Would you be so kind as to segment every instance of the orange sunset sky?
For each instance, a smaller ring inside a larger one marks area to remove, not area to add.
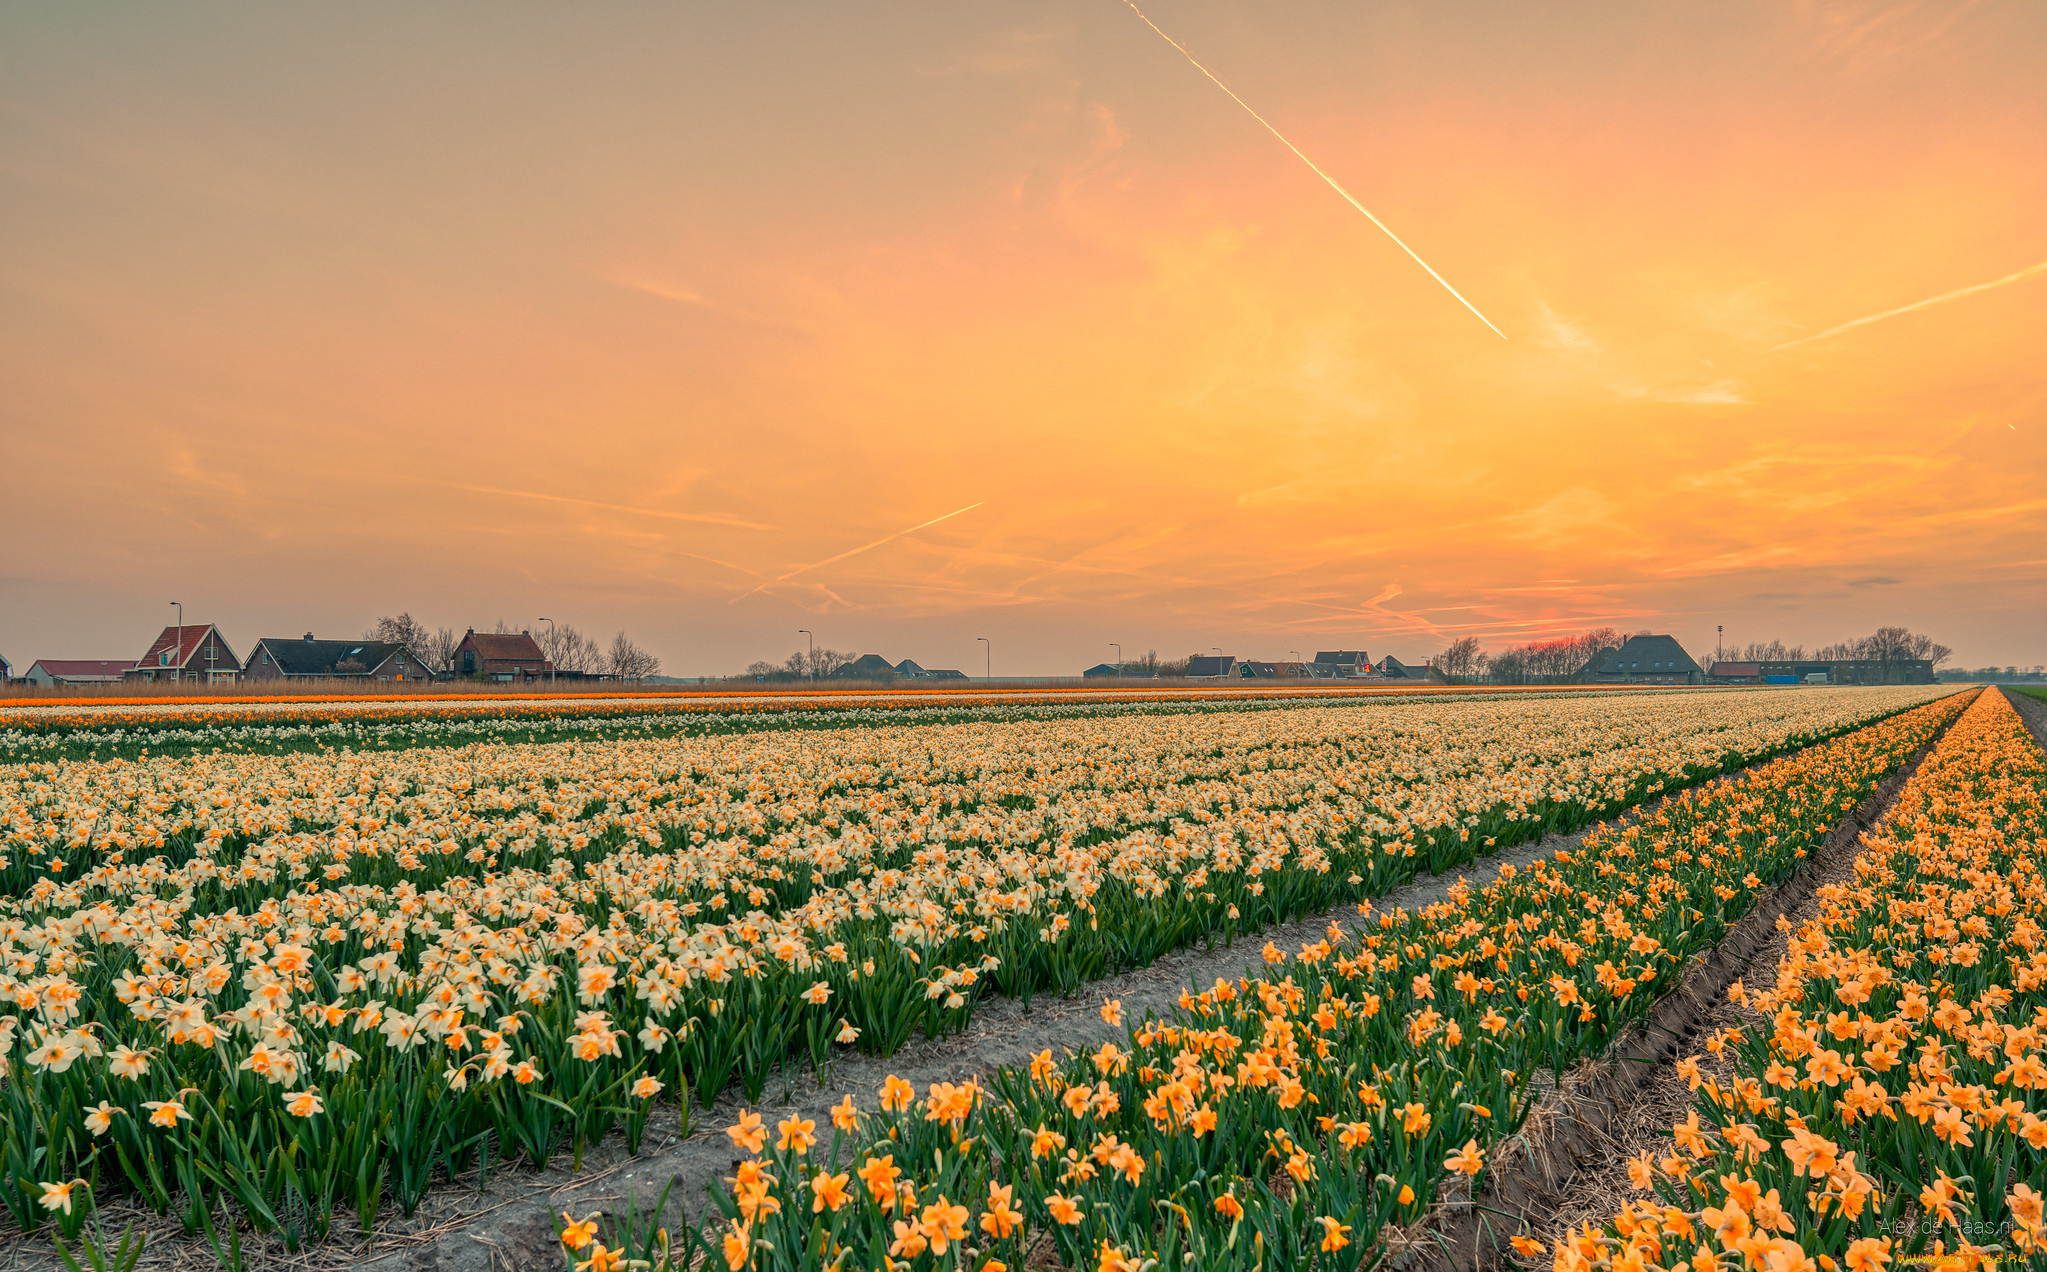
[[[1672,631],[1699,653],[1728,638],[1828,642],[1897,621],[1951,644],[1961,665],[2047,660],[2047,16],[2039,3],[1148,3],[1144,10],[1386,223],[1507,335],[1497,337],[1121,2],[1035,4],[7,6],[0,14],[0,650],[21,670],[37,657],[135,657],[178,601],[243,651],[259,635],[348,635],[398,609],[455,629],[551,616],[606,637],[624,627],[680,674],[722,673],[817,642],[980,673],[987,635],[996,673],[1051,674],[1151,648],[1269,658],[1340,646],[1417,660],[1461,634],[1501,644],[1597,624]],[[2005,278],[2010,281],[1835,332],[1838,326]]]

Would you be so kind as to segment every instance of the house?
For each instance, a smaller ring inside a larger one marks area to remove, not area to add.
[[[877,654],[868,653],[839,668],[832,673],[832,678],[874,681],[889,681],[898,678],[898,672],[895,666]]]
[[[1084,678],[1098,678],[1121,677],[1124,672],[1119,665],[1103,662],[1089,668],[1081,673]]]
[[[43,686],[117,683],[135,666],[130,660],[89,660],[41,659],[30,666],[25,674],[26,683]]]
[[[1661,634],[1643,634],[1630,637],[1618,648],[1605,654],[1590,677],[1594,683],[1701,684],[1706,674],[1673,637]]]
[[[895,665],[893,669],[898,676],[903,678],[918,679],[928,678],[928,672],[912,659],[905,659]]]
[[[453,670],[456,675],[503,682],[546,678],[554,669],[528,631],[513,634],[478,633],[471,627],[453,654]]]
[[[1309,674],[1322,678],[1357,678],[1370,674],[1372,670],[1368,655],[1365,651],[1338,651],[1317,651],[1314,660],[1314,668]]]
[[[963,671],[955,669],[926,669],[923,674],[924,678],[932,680],[966,680],[970,678]]]
[[[1295,679],[1309,677],[1311,664],[1291,661],[1270,662],[1256,661],[1246,661],[1238,664],[1238,675],[1248,679]]]
[[[12,666],[4,656],[0,654],[0,684],[6,683],[12,676],[13,671]]]
[[[308,678],[375,680],[382,681],[431,680],[431,673],[424,663],[401,645],[382,641],[317,639],[311,631],[298,638],[262,638],[251,651],[243,673],[247,679]]]
[[[1237,660],[1231,655],[1198,655],[1190,658],[1185,677],[1192,678],[1226,679],[1236,675]]]
[[[181,626],[166,626],[141,658],[130,664],[125,674],[127,678],[146,680],[232,680],[240,673],[241,663],[213,625],[193,623]]]
[[[1403,663],[1389,654],[1380,663],[1380,674],[1389,681],[1426,682],[1441,678],[1433,676],[1433,669],[1427,665],[1411,666]]]
[[[1717,684],[1762,684],[1762,669],[1758,662],[1729,662],[1723,661],[1714,663],[1708,675],[1709,682]]]

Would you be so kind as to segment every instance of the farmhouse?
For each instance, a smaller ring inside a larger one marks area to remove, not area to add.
[[[550,674],[554,669],[528,631],[511,634],[479,633],[470,628],[454,652],[453,669],[457,675],[503,682],[540,679]]]
[[[1389,681],[1429,682],[1433,680],[1440,683],[1441,678],[1435,674],[1432,667],[1425,665],[1416,666],[1404,664],[1395,657],[1387,655],[1380,665],[1380,674]]]
[[[832,673],[832,678],[874,681],[886,681],[896,679],[899,674],[897,667],[878,654],[868,653],[840,667]]]
[[[1371,674],[1372,668],[1368,655],[1365,651],[1338,651],[1318,651],[1307,674],[1320,678],[1358,678]]]
[[[1237,675],[1237,660],[1233,655],[1200,655],[1190,658],[1185,674],[1187,678],[1199,678],[1222,679]]]
[[[1701,684],[1705,677],[1701,668],[1672,636],[1643,634],[1630,637],[1618,648],[1598,657],[1587,679],[1593,683]]]
[[[310,631],[300,638],[262,638],[252,650],[243,673],[246,679],[286,679],[309,678],[396,681],[432,679],[427,666],[401,645],[381,641],[316,639]]]
[[[44,686],[115,683],[121,680],[135,666],[130,660],[97,660],[41,659],[31,665],[24,676],[29,684]]]
[[[232,680],[239,674],[242,664],[212,624],[193,624],[166,626],[144,654],[127,668],[125,677],[146,680]]]

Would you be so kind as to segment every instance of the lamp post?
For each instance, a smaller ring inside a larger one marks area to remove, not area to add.
[[[182,660],[182,602],[174,601],[169,603],[177,608],[176,642],[174,646],[173,655],[174,682],[181,682]]]
[[[992,643],[986,636],[975,638],[979,642],[984,643],[986,658],[984,666],[984,679],[992,679]]]
[[[1117,656],[1116,673],[1117,678],[1120,678],[1122,674],[1123,660],[1120,643],[1109,642],[1116,651]]]
[[[814,687],[815,675],[814,646],[814,634],[805,629],[799,629],[797,634],[804,634],[808,639],[808,656],[805,664],[808,678]]]
[[[554,652],[547,660],[551,689],[555,683],[555,674],[559,653],[559,649],[554,620],[543,616],[538,620],[549,623],[550,629],[550,647]]]
[[[1217,658],[1217,678],[1219,681],[1225,678],[1223,673],[1222,664],[1222,651],[1221,647],[1211,647]]]

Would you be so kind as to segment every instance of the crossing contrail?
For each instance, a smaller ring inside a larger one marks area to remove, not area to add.
[[[774,580],[762,583],[750,591],[735,598],[729,603],[735,603],[770,587],[774,583],[785,582],[805,573],[865,552],[907,535],[973,510],[984,505],[985,501],[978,502],[942,515],[817,562],[795,568],[777,576]]]
[[[1503,339],[1505,335],[1385,224],[1239,96],[1177,41],[1161,29],[1131,0],[1124,0],[1136,15],[1249,114],[1349,203],[1366,217],[1483,323]]]
[[[1847,322],[1817,333],[1782,343],[1771,348],[1772,352],[1823,339],[1859,327],[1917,310],[2009,284],[2047,270],[2047,260],[1992,281],[1961,288],[1916,302]]]

